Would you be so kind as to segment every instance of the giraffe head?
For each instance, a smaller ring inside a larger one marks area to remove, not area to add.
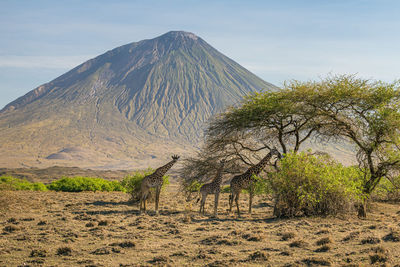
[[[271,156],[275,155],[279,157],[281,156],[280,152],[278,151],[276,147],[272,147],[274,148],[270,149],[270,152]]]
[[[177,155],[173,155],[172,158],[175,162],[181,157]]]

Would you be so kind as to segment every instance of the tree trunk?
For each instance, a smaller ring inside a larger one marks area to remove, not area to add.
[[[359,204],[358,209],[358,217],[361,218],[366,218],[367,208],[367,199],[365,199],[362,201],[363,202]]]

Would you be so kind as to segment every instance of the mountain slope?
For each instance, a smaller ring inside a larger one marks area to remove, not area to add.
[[[162,159],[174,152],[183,152],[192,149],[201,140],[204,124],[210,116],[220,111],[227,106],[238,102],[247,93],[264,89],[276,89],[273,85],[265,82],[213,48],[203,40],[192,33],[182,32],[169,32],[159,37],[129,44],[114,49],[84,63],[52,81],[37,88],[7,105],[0,113],[1,145],[0,164],[15,163],[19,165],[25,162],[29,165],[68,164],[90,167],[101,166],[105,168],[146,165],[149,159]]]

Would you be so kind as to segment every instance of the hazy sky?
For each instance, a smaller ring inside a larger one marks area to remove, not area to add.
[[[48,82],[85,61],[121,45],[155,37],[171,30],[183,30],[195,33],[218,50],[267,81],[280,86],[285,80],[292,79],[304,80],[317,79],[328,74],[356,73],[361,77],[391,81],[400,78],[400,1],[392,0],[354,0],[232,1],[205,0],[159,1],[120,1],[116,0],[96,1],[51,0],[45,1],[0,0],[0,109],[11,101],[44,83]]]

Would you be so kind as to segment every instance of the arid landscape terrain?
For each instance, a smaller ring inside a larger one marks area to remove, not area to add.
[[[277,219],[272,214],[272,200],[257,196],[252,217],[245,212],[241,219],[227,212],[228,194],[222,194],[219,207],[219,215],[217,219],[211,218],[213,197],[209,196],[206,206],[207,216],[198,215],[198,206],[188,204],[182,195],[178,195],[178,185],[172,184],[161,195],[161,207],[159,216],[154,215],[154,204],[149,202],[147,215],[139,215],[137,206],[128,204],[129,194],[117,192],[76,193],[17,191],[1,191],[0,199],[0,266],[212,266],[368,266],[374,263],[378,265],[395,266],[400,264],[400,208],[398,204],[374,203],[367,219],[361,220],[354,215],[343,215],[336,217],[314,217],[286,219]],[[244,194],[241,201],[242,210],[247,211],[247,195]]]

